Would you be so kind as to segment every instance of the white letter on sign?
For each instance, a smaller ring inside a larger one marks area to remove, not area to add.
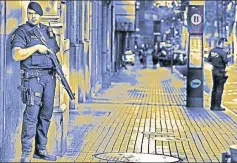
[[[202,21],[202,17],[198,14],[194,14],[191,16],[191,20],[192,24],[197,25],[201,23]]]

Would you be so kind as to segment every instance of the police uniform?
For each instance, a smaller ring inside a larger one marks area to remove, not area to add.
[[[213,80],[213,84],[211,100],[211,110],[217,110],[222,109],[221,106],[222,96],[224,88],[224,84],[226,81],[228,77],[226,75],[226,70],[225,72],[226,65],[228,62],[227,53],[222,49],[224,48],[216,47],[210,51],[207,61],[211,63],[213,66],[212,74]]]
[[[56,80],[53,62],[46,54],[41,54],[37,51],[31,56],[24,60],[20,61],[20,66],[23,77],[23,80],[28,89],[28,95],[26,105],[23,116],[23,122],[21,139],[22,143],[22,152],[32,152],[32,139],[35,138],[35,150],[46,150],[47,140],[47,135],[53,111]],[[16,47],[25,48],[31,47],[38,44],[42,44],[41,40],[35,36],[31,30],[34,26],[27,22],[24,24],[19,26],[14,32],[12,36],[12,40],[11,44],[12,48]],[[39,25],[39,29],[45,38],[47,42],[49,47],[53,49],[55,52],[59,52],[59,47],[56,41],[55,37],[50,38],[49,33],[49,27],[40,23]],[[43,15],[43,12],[40,6],[36,2],[31,2],[28,8],[36,11],[39,15]]]

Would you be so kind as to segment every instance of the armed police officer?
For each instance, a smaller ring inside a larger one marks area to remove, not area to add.
[[[50,124],[50,120],[52,116],[53,110],[56,81],[54,65],[51,59],[47,55],[49,50],[48,47],[49,47],[55,51],[53,52],[58,52],[59,48],[54,33],[52,36],[52,30],[47,26],[40,23],[43,12],[42,8],[38,3],[34,2],[30,2],[27,9],[27,13],[28,21],[24,24],[19,26],[14,32],[12,36],[12,40],[11,44],[13,57],[15,61],[20,61],[20,64],[22,79],[21,89],[22,93],[22,100],[26,105],[23,116],[23,121],[21,137],[22,151],[21,162],[30,162],[32,155],[32,143],[34,138],[35,140],[34,154],[33,157],[35,158],[53,161],[57,160],[56,156],[48,154],[46,149],[47,141],[47,135]],[[44,37],[48,44],[48,46],[43,45],[41,41],[32,31],[33,27],[37,27]]]
[[[211,63],[213,67],[212,74],[213,80],[213,84],[211,100],[211,108],[209,109],[216,111],[223,111],[226,109],[221,107],[222,96],[225,82],[226,82],[227,78],[225,69],[228,62],[227,53],[224,49],[224,43],[228,40],[224,38],[220,38],[218,42],[218,46],[210,51],[207,61]]]

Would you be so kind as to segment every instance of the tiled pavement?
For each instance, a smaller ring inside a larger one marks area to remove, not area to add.
[[[113,152],[145,153],[170,155],[182,158],[184,162],[219,162],[222,152],[228,151],[230,145],[237,143],[237,124],[236,118],[230,111],[220,112],[213,112],[208,109],[209,101],[209,95],[205,94],[205,102],[206,108],[185,108],[186,91],[184,82],[174,75],[166,68],[151,69],[151,66],[146,69],[142,69],[138,66],[131,69],[123,71],[118,75],[113,78],[111,88],[100,92],[89,102],[85,104],[81,104],[77,110],[70,113],[70,122],[68,138],[68,152],[61,158],[57,161],[64,162],[105,162],[92,156],[97,153]]]

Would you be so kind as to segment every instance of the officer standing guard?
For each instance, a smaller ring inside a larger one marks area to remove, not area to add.
[[[224,88],[224,85],[228,77],[227,75],[226,77],[226,73],[225,69],[228,62],[227,54],[228,53],[224,51],[224,42],[226,42],[228,40],[224,38],[220,38],[218,42],[218,46],[210,51],[207,61],[211,63],[213,67],[212,74],[213,80],[213,84],[211,100],[211,107],[210,109],[214,111],[223,111],[226,109],[221,107],[222,96]]]
[[[47,141],[47,135],[50,124],[50,120],[52,116],[54,105],[54,100],[56,81],[54,66],[53,62],[47,55],[49,50],[41,41],[31,30],[33,27],[37,27],[42,34],[45,38],[47,42],[49,47],[54,50],[55,54],[59,51],[59,47],[56,41],[55,35],[52,33],[52,29],[49,27],[40,23],[43,12],[42,8],[38,3],[34,2],[30,2],[27,9],[27,13],[28,21],[24,24],[19,26],[14,32],[12,36],[12,43],[11,41],[13,59],[16,61],[20,61],[21,75],[21,84],[22,100],[26,105],[23,116],[23,121],[21,137],[22,151],[21,162],[30,162],[32,157],[32,143],[35,138],[35,144],[34,153],[33,157],[35,158],[53,161],[57,160],[56,156],[48,154],[46,149]]]

